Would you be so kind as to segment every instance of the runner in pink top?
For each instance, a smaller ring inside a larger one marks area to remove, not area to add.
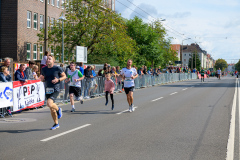
[[[109,78],[111,78],[110,72],[109,74],[106,74],[105,87],[105,91],[106,95],[105,93],[106,101],[105,105],[107,106],[108,102],[108,93],[110,93],[110,95],[112,103],[112,111],[114,109],[114,105],[113,92],[115,90],[115,86],[113,81]]]

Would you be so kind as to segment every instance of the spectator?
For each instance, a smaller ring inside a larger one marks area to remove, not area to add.
[[[148,74],[147,71],[147,66],[145,66],[144,65],[143,72],[145,75]]]
[[[79,69],[82,74],[84,75],[84,73],[83,62],[80,62],[79,65],[80,69]]]
[[[161,73],[158,72],[158,68],[156,67],[153,71],[153,76],[157,76]]]
[[[118,66],[116,66],[117,80],[117,85],[118,83],[117,88],[117,90],[121,91],[121,83],[122,79],[120,75],[120,67]]]
[[[50,52],[46,51],[44,56],[42,60],[41,61],[41,69],[46,66],[48,65],[46,63],[47,59],[48,55],[49,57],[49,53]]]
[[[23,64],[21,64],[19,69],[15,72],[15,81],[27,82],[27,78],[24,69],[25,71],[25,65]]]
[[[140,68],[138,71],[138,75],[144,75],[143,70],[143,68]]]
[[[2,66],[4,67],[1,67],[0,72],[1,70],[0,75],[0,81],[3,82],[11,82],[12,80],[10,79],[12,79],[8,69],[6,66]]]
[[[70,99],[68,98],[69,92],[69,85],[70,81],[67,81],[65,84],[65,90],[64,99],[66,100]],[[68,71],[70,70],[70,65],[68,65],[65,69],[65,74],[68,75]],[[80,95],[81,97],[82,93],[81,95],[82,91],[82,89]]]
[[[34,65],[32,70],[34,71],[32,73],[35,80],[39,80],[39,78],[37,74],[38,68],[38,66],[36,65]]]
[[[92,87],[94,87],[93,91],[93,95],[94,94],[98,86],[97,83],[96,78],[93,77],[96,77],[95,68],[95,66],[93,65],[91,66],[92,72],[92,77],[93,75],[92,82]]]
[[[3,67],[3,66],[7,67],[8,70],[10,75],[11,75],[11,70],[10,63],[10,59],[9,58],[5,58],[4,62],[5,63],[1,66],[0,67],[0,71],[2,66]]]
[[[35,64],[35,62],[33,61],[29,61],[29,67],[27,67],[25,71],[27,79],[32,80],[34,80],[32,69]]]
[[[88,66],[84,71],[85,78],[86,78],[84,90],[84,97],[85,99],[89,99],[90,98],[89,95],[89,91],[91,87],[92,77],[93,79],[92,73],[91,66]]]
[[[102,69],[101,68],[98,72],[98,76],[104,76],[104,70]]]

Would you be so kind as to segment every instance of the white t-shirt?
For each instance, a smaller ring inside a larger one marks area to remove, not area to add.
[[[134,85],[134,79],[130,78],[133,76],[136,76],[137,74],[137,72],[135,68],[127,69],[128,68],[124,68],[122,69],[120,74],[125,76],[124,85],[124,87],[128,87],[127,88],[135,86]]]
[[[75,79],[78,79],[84,76],[82,74],[79,70],[76,69],[76,70],[72,72],[71,70],[68,70],[68,76],[66,77],[70,78],[70,81],[69,86],[80,87],[81,87],[81,81],[79,81],[75,82]]]
[[[221,70],[217,70],[217,73],[220,74],[221,74]]]
[[[47,57],[48,56],[44,56],[42,60],[41,59],[41,64],[46,65]]]
[[[38,77],[36,73],[37,72],[32,72],[34,77],[34,75],[36,75],[36,79],[38,79]]]

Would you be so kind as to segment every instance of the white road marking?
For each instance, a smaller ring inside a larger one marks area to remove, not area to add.
[[[172,95],[179,93],[177,92],[175,92],[173,93],[169,94]]]
[[[189,88],[186,88],[182,90],[187,90]]]
[[[119,115],[126,112],[129,112],[129,109],[122,111],[123,112],[115,113]],[[134,109],[134,110],[139,107],[136,107],[138,106],[132,108]]]
[[[68,131],[61,133],[51,137],[41,140],[39,141],[45,142],[53,139],[64,135],[75,131],[86,127],[91,125],[92,124],[88,124],[81,126]]]
[[[234,147],[235,131],[235,125],[236,109],[236,104],[237,98],[236,100],[237,92],[237,78],[236,80],[235,92],[234,95],[233,102],[231,114],[230,127],[229,131],[229,135],[227,147],[227,151],[226,160],[233,160],[234,158]]]
[[[159,100],[163,98],[164,97],[162,97],[152,100],[153,102]]]

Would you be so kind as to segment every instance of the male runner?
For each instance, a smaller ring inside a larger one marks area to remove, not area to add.
[[[201,76],[201,82],[204,82],[204,78],[205,70],[202,68],[200,72]]]
[[[221,70],[220,67],[217,71],[218,77],[220,81],[221,74]]]
[[[46,86],[46,91],[47,105],[50,109],[51,113],[54,123],[53,128],[52,126],[51,130],[55,130],[55,129],[60,127],[58,123],[58,118],[59,120],[62,116],[62,109],[55,104],[54,102],[59,94],[60,88],[60,81],[62,81],[66,79],[66,76],[62,69],[62,68],[59,67],[55,65],[54,64],[55,59],[54,58],[52,55],[49,55],[46,62],[47,66],[42,68],[42,72],[40,78],[43,82],[45,80],[46,83],[45,88]]]
[[[74,94],[76,97],[80,97],[80,102],[81,102],[82,105],[83,103],[82,98],[80,94],[81,92],[81,80],[85,78],[84,77],[81,72],[77,69],[76,70],[76,66],[74,62],[71,62],[70,65],[70,69],[67,74],[68,80],[65,81],[65,83],[68,83],[70,80],[69,87],[69,92],[70,100],[72,107],[72,108],[71,112],[75,112],[74,99]]]
[[[133,112],[134,111],[133,104],[133,95],[134,83],[134,79],[138,77],[138,75],[136,69],[131,67],[132,63],[132,61],[130,58],[127,63],[127,67],[122,69],[120,74],[121,76],[124,80],[124,89],[127,96],[127,100],[129,105],[129,112]]]

